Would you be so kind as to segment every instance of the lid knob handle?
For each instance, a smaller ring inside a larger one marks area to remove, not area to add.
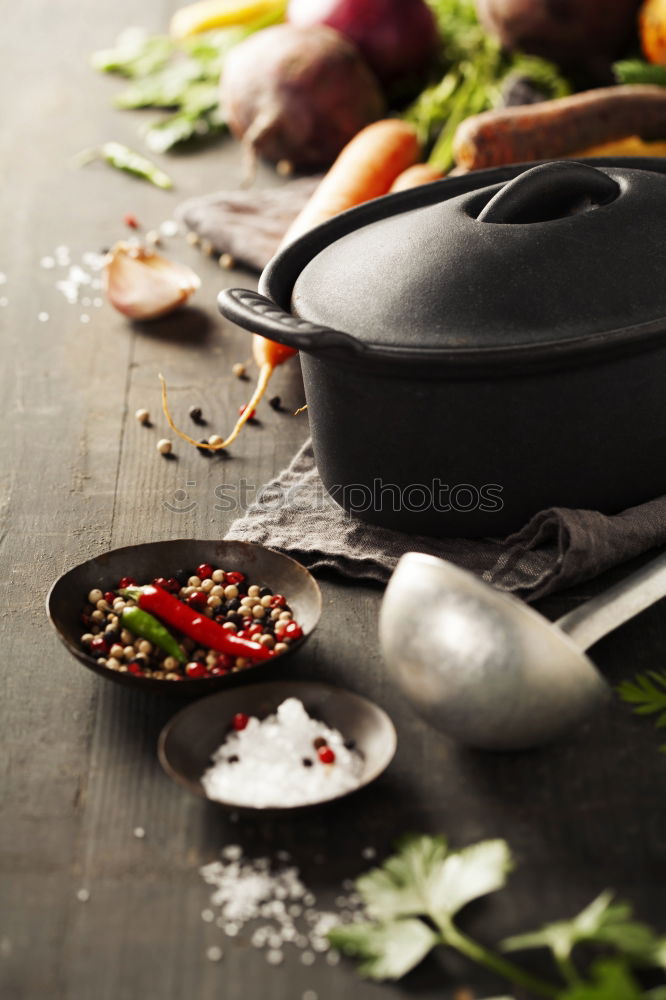
[[[615,200],[620,191],[619,185],[604,172],[592,166],[573,161],[552,161],[529,169],[503,186],[488,202],[478,216],[478,221],[498,224],[522,224],[548,221],[579,213]]]

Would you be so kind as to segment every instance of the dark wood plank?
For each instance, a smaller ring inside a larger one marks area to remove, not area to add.
[[[475,983],[482,995],[497,992],[497,983],[441,955],[400,985],[361,984],[351,965],[305,967],[292,955],[276,970],[243,939],[222,941],[222,931],[200,920],[209,895],[197,871],[228,842],[242,842],[249,854],[289,850],[323,903],[333,901],[340,882],[368,866],[361,853],[368,844],[384,854],[398,834],[409,829],[446,832],[456,845],[496,835],[508,838],[519,864],[507,891],[469,911],[466,928],[488,941],[574,911],[607,885],[634,902],[641,917],[662,921],[666,823],[663,812],[664,764],[653,729],[614,701],[570,742],[532,754],[486,755],[461,749],[422,723],[388,682],[375,641],[380,589],[324,579],[324,614],[318,632],[285,672],[347,685],[386,706],[398,726],[400,746],[391,771],[374,787],[337,808],[288,821],[233,821],[229,814],[191,798],[162,775],[155,757],[156,736],[177,705],[167,698],[146,698],[105,683],[78,667],[47,630],[42,604],[47,584],[67,567],[110,546],[166,537],[220,537],[234,514],[216,510],[216,486],[245,480],[249,494],[286,463],[307,432],[306,418],[267,412],[262,426],[246,430],[229,460],[207,459],[178,442],[176,462],[165,462],[154,449],[165,428],[159,416],[158,370],[169,378],[174,411],[186,426],[188,405],[201,404],[214,431],[228,430],[248,388],[229,373],[233,362],[248,357],[248,337],[216,316],[215,295],[224,284],[249,283],[248,275],[228,274],[177,239],[167,241],[170,253],[196,266],[205,281],[191,311],[147,328],[133,328],[110,310],[69,306],[54,286],[55,272],[40,269],[39,259],[60,244],[71,247],[73,261],[122,235],[121,215],[131,209],[150,227],[169,217],[181,196],[236,183],[241,167],[232,144],[168,160],[179,189],[169,195],[102,168],[76,169],[71,159],[80,148],[114,137],[134,144],[139,117],[112,111],[107,104],[116,84],[91,74],[86,55],[138,18],[155,31],[177,4],[148,3],[139,12],[128,0],[90,11],[73,2],[30,1],[7,9],[0,53],[10,79],[0,145],[6,180],[0,187],[4,238],[0,259],[9,304],[0,308],[6,360],[0,374],[5,413],[0,458],[4,472],[0,527],[3,550],[2,782],[6,818],[0,828],[4,908],[0,922],[0,989],[10,1000],[104,1000],[145,997],[298,1000],[310,988],[323,1000],[408,997],[451,998],[456,980]],[[666,632],[663,603],[599,644],[594,656],[613,681],[641,669],[660,668]],[[303,400],[297,364],[276,373],[274,388],[294,408]],[[543,609],[554,618],[608,580],[550,599]],[[132,414],[143,405],[156,417],[153,430],[138,426]],[[205,949],[216,942],[226,949],[222,964],[206,961]],[[75,898],[81,887],[91,892],[87,903]],[[145,840],[132,836],[135,826],[145,827]]]

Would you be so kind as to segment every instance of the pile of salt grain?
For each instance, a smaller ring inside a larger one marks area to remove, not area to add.
[[[342,733],[311,717],[297,698],[288,698],[278,708],[276,713],[262,720],[252,716],[243,731],[231,732],[213,756],[213,765],[203,775],[202,784],[209,799],[262,808],[296,806],[326,800],[352,790],[358,786],[363,770],[363,759],[359,752],[346,746]],[[319,739],[336,754],[334,764],[321,764],[313,744]]]
[[[213,887],[208,908],[202,912],[202,919],[208,923],[214,923],[230,938],[239,937],[249,923],[249,941],[254,948],[263,949],[268,963],[276,966],[283,962],[285,949],[290,947],[300,952],[300,962],[307,966],[313,965],[320,954],[329,965],[337,965],[341,955],[331,947],[326,935],[336,924],[356,922],[367,918],[360,899],[351,880],[344,880],[340,894],[335,898],[335,910],[322,910],[317,907],[316,896],[302,883],[297,867],[287,865],[290,856],[285,852],[278,852],[277,859],[283,866],[275,870],[268,858],[249,859],[244,857],[241,846],[229,845],[222,850],[220,859],[199,869],[204,881]],[[216,947],[214,960],[218,961],[222,956],[222,950]]]

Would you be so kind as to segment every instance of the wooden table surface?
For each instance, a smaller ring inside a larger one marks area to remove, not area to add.
[[[341,881],[367,868],[362,851],[372,845],[381,857],[404,830],[445,832],[456,846],[491,837],[506,837],[518,863],[507,890],[470,908],[463,925],[486,942],[571,914],[608,886],[633,903],[639,915],[663,927],[666,836],[665,765],[653,728],[614,701],[573,739],[541,752],[493,755],[465,751],[422,723],[387,681],[376,641],[380,589],[323,579],[324,614],[314,637],[288,668],[294,675],[334,682],[370,696],[389,711],[398,729],[399,751],[388,773],[372,788],[336,809],[285,820],[239,820],[177,787],[160,770],[155,751],[158,732],[178,706],[170,699],[133,693],[84,670],[59,644],[44,615],[44,596],[51,582],[67,568],[108,548],[155,539],[223,537],[232,517],[215,511],[215,486],[245,479],[251,492],[285,464],[307,433],[307,419],[266,411],[261,427],[247,429],[229,461],[205,459],[179,442],[173,463],[159,458],[154,443],[162,433],[156,372],[162,370],[171,383],[174,408],[184,417],[189,404],[201,405],[215,429],[225,432],[247,392],[229,368],[249,355],[247,336],[217,316],[214,297],[223,284],[252,283],[250,275],[224,272],[178,237],[167,242],[174,256],[194,265],[204,280],[192,310],[140,329],[107,307],[70,305],[55,285],[62,272],[40,267],[41,258],[67,246],[73,263],[124,235],[122,215],[131,210],[148,228],[170,218],[181,197],[238,184],[239,152],[232,142],[164,159],[178,189],[167,194],[103,166],[75,167],[72,159],[81,149],[112,138],[140,146],[136,131],[145,117],[112,110],[109,102],[119,83],[96,75],[88,66],[88,53],[111,43],[121,28],[139,21],[152,30],[162,30],[175,3],[116,1],[113,5],[28,0],[5,7],[0,49],[5,76],[0,144],[2,220],[0,314],[3,334],[1,467],[2,615],[2,910],[0,932],[0,995],[7,1000],[169,1000],[221,998],[228,1000],[299,1000],[308,988],[322,999],[388,1000],[396,997],[450,998],[462,982],[485,995],[502,991],[501,985],[447,955],[437,955],[401,984],[362,983],[351,964],[303,966],[294,952],[276,969],[244,938],[229,940],[200,917],[209,897],[197,869],[232,841],[252,855],[288,850],[323,904],[335,897]],[[663,602],[598,645],[594,657],[611,680],[663,665],[666,625]],[[274,388],[293,409],[304,399],[295,363],[276,373]],[[596,583],[550,600],[543,609],[553,617],[570,608],[601,585]],[[139,406],[158,416],[155,429],[141,428],[132,415]],[[220,964],[206,960],[206,949],[216,943],[226,952]],[[76,898],[81,887],[91,894],[86,904]],[[132,835],[138,825],[147,831],[142,841]]]

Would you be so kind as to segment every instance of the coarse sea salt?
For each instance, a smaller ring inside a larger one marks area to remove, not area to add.
[[[297,806],[330,799],[358,787],[363,768],[363,758],[357,750],[347,748],[340,732],[309,716],[302,703],[297,698],[288,698],[279,706],[276,713],[262,720],[252,716],[244,730],[231,732],[212,757],[213,765],[203,775],[202,784],[208,797],[213,800],[228,801],[257,808]],[[321,763],[312,742],[321,737],[335,754],[335,761],[329,765]]]
[[[210,926],[215,910],[218,914],[213,923],[229,938],[238,938],[256,948],[264,951],[267,963],[278,965],[296,951],[303,965],[312,966],[319,959],[333,966],[339,961],[339,953],[329,945],[327,933],[339,923],[348,924],[366,914],[362,907],[351,908],[348,898],[336,893],[336,905],[343,901],[345,909],[336,911],[317,908],[315,895],[305,886],[296,867],[264,858],[248,858],[241,852],[237,857],[238,845],[230,845],[221,852],[219,860],[211,862],[200,869],[203,879],[212,889],[208,907],[201,912],[202,920]],[[296,903],[285,907],[281,895],[291,900],[311,898],[313,903],[307,921],[300,905],[295,913]]]

